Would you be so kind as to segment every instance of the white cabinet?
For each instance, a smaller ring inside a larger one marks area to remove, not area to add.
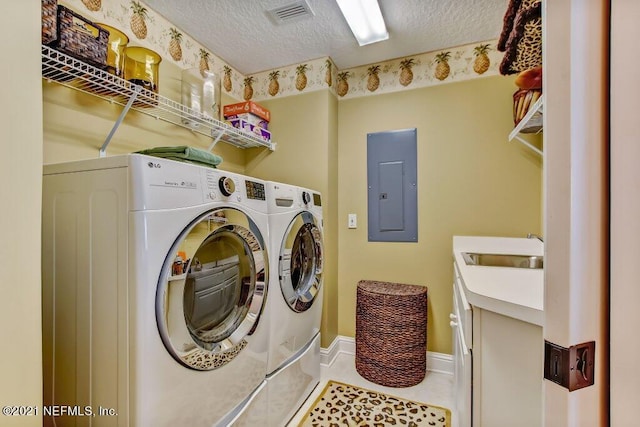
[[[502,427],[542,427],[543,399],[543,336],[541,327],[473,306],[473,426]]]
[[[500,305],[491,306],[492,310],[474,304],[470,299],[468,288],[478,289],[479,285],[495,285],[499,280],[489,269],[500,270],[515,281],[519,280],[518,271],[504,267],[480,267],[486,275],[475,274],[478,270],[469,271],[468,266],[458,267],[458,261],[454,261],[453,310],[451,321],[453,339],[455,410],[458,427],[542,427],[543,409],[543,380],[544,340],[541,326],[506,315],[495,312]]]
[[[457,422],[453,425],[460,427],[471,426],[472,404],[472,356],[470,346],[472,332],[471,328],[472,314],[471,307],[466,300],[459,278],[454,270],[455,280],[453,286],[453,312],[450,316],[450,323],[453,333],[454,384],[454,397],[456,417]]]

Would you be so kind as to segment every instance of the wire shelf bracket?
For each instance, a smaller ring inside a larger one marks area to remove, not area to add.
[[[116,131],[123,121],[125,117],[129,111],[142,87],[138,86],[132,95],[127,103],[124,107],[118,118],[115,123],[100,149],[99,156],[102,157],[106,157],[106,150],[112,138]]]

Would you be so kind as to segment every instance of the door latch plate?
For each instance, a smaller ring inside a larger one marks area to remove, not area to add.
[[[589,386],[594,384],[595,358],[595,341],[586,342],[566,348],[545,340],[544,378],[548,380],[556,383],[572,391]]]

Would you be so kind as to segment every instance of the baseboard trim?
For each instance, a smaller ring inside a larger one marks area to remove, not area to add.
[[[427,370],[434,372],[443,373],[453,375],[454,368],[453,355],[447,354],[427,351]]]
[[[321,348],[320,350],[322,366],[331,366],[334,362],[337,356],[342,353],[355,356],[355,338],[344,336],[337,336],[329,346],[328,348]],[[429,371],[453,375],[453,359],[452,355],[427,351],[427,370]]]

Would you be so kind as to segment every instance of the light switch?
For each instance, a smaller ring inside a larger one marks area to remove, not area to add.
[[[357,228],[357,215],[355,214],[348,214],[348,228],[353,229]]]

